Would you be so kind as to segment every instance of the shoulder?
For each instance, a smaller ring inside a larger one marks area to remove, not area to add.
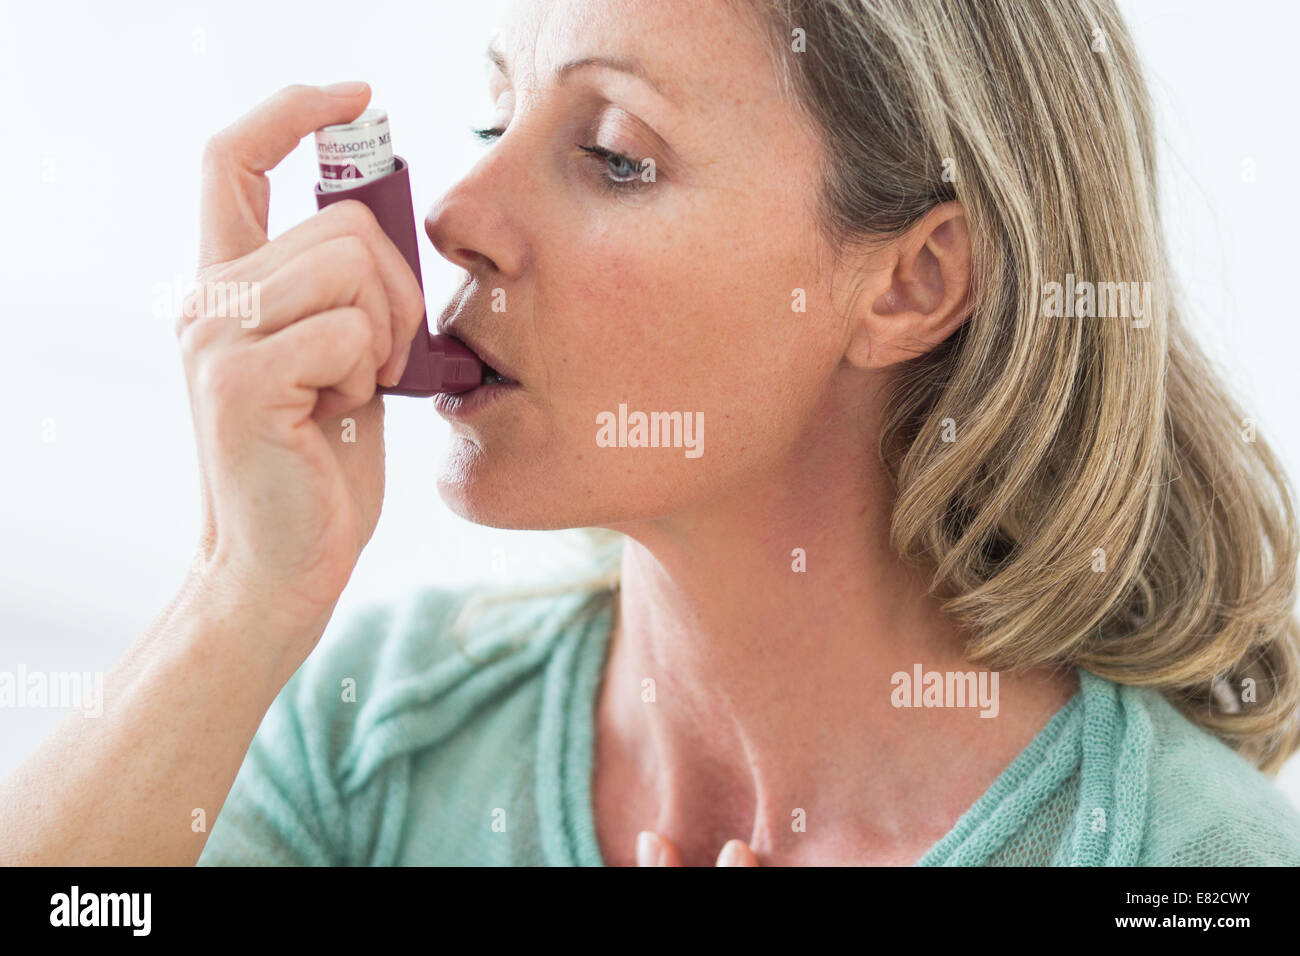
[[[326,636],[286,688],[289,705],[325,739],[327,757],[344,789],[360,786],[374,769],[392,756],[427,746],[454,733],[472,719],[481,719],[484,707],[507,696],[526,695],[530,679],[541,674],[556,649],[575,633],[599,596],[589,592],[543,593],[531,597],[426,587],[394,603],[370,605],[347,616]]]
[[[537,706],[555,659],[588,658],[585,621],[599,620],[606,592],[542,592],[529,596],[425,588],[390,603],[376,603],[336,616],[317,647],[286,684],[265,715],[207,843],[201,863],[388,864],[399,857],[412,778],[433,766],[449,794],[470,778],[491,777],[537,732]]]
[[[1163,695],[1153,689],[1119,686],[1117,693],[1135,742],[1149,741],[1147,746],[1134,746],[1121,753],[1115,780],[1144,803],[1144,822],[1136,864],[1152,866],[1217,866],[1300,865],[1300,812],[1266,775],[1210,732],[1176,709]]]

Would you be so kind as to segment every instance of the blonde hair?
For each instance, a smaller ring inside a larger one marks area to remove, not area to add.
[[[780,76],[824,138],[823,219],[832,241],[845,244],[897,235],[939,202],[955,199],[963,204],[973,241],[973,315],[947,343],[901,368],[880,452],[897,485],[891,543],[902,557],[935,567],[933,590],[949,614],[975,634],[966,652],[973,662],[1000,669],[1074,664],[1115,682],[1157,688],[1182,712],[1271,773],[1300,745],[1300,632],[1295,621],[1297,532],[1289,485],[1271,451],[1228,395],[1180,320],[1159,219],[1152,110],[1132,42],[1111,0],[760,0]],[[1069,275],[1097,283],[1150,282],[1149,315],[1048,317],[1043,292]]]
[[[1132,42],[1111,0],[731,0],[760,19],[790,99],[807,113],[824,141],[821,217],[834,244],[876,241],[905,231],[939,201],[961,201],[973,239],[973,316],[942,346],[902,367],[879,451],[897,486],[891,541],[902,558],[934,568],[933,590],[949,614],[974,634],[966,653],[973,662],[996,669],[1079,666],[1118,683],[1150,687],[1267,772],[1275,772],[1300,743],[1300,633],[1294,615],[1298,532],[1287,480],[1266,443],[1255,438],[1180,320],[1159,222],[1152,110]],[[1150,310],[1136,326],[1130,317],[1047,317],[1042,292],[1069,274],[1094,282],[1150,282]],[[618,585],[608,549],[599,573],[603,595]],[[1252,681],[1256,699],[1237,700]]]

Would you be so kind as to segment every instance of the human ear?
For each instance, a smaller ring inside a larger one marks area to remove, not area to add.
[[[903,235],[876,249],[860,276],[851,316],[850,339],[844,356],[858,368],[883,368],[928,352],[950,337],[969,316],[972,306],[971,242],[962,204],[952,200],[937,205]]]

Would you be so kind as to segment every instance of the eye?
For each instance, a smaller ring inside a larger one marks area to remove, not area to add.
[[[603,148],[598,146],[579,146],[583,151],[598,157],[604,160],[610,175],[610,179],[615,182],[624,183],[634,180],[641,172],[643,164],[628,157]]]
[[[579,149],[603,161],[607,174],[601,178],[606,186],[616,191],[634,189],[642,185],[640,177],[647,165],[646,161],[635,160],[622,154],[597,146],[580,146]]]
[[[604,186],[615,192],[631,190],[642,186],[641,176],[649,161],[639,161],[597,145],[587,146],[579,144],[578,148],[603,162],[606,168],[606,175],[601,177]],[[505,129],[501,127],[471,128],[472,135],[487,143],[494,142],[504,135]]]

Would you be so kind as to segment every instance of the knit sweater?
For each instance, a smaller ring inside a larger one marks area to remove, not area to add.
[[[199,860],[200,865],[604,865],[596,837],[591,791],[595,701],[602,677],[612,619],[610,592],[515,600],[493,606],[457,637],[451,627],[466,596],[431,587],[395,605],[369,608],[334,626],[275,699],[258,730]],[[917,865],[1300,865],[1300,815],[1268,778],[1150,689],[1121,686],[1079,669],[1079,689]]]

